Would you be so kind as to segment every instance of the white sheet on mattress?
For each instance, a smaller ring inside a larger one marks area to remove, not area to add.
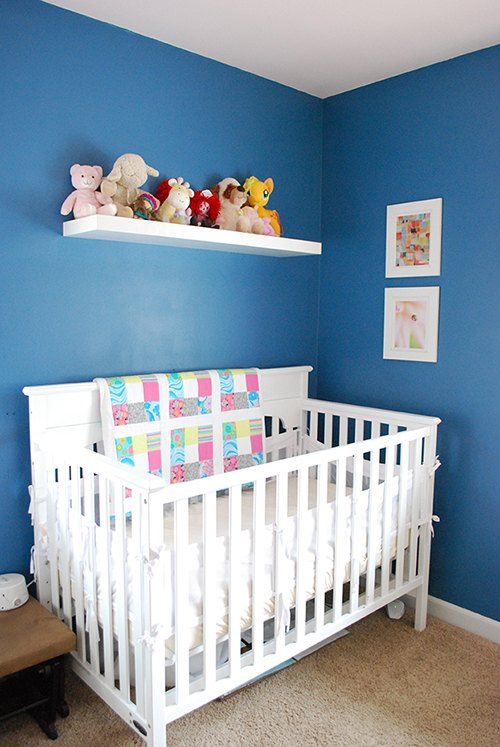
[[[186,582],[190,591],[186,617],[181,624],[190,630],[190,649],[202,644],[203,582],[202,502],[189,505],[189,547],[186,557]],[[227,495],[217,498],[217,537],[215,548],[216,585],[215,590],[216,628],[218,639],[227,634],[228,628],[227,618],[229,566],[229,543],[228,530],[229,508]],[[242,521],[241,540],[239,544],[241,561],[240,614],[242,630],[248,629],[252,622],[253,516],[253,492],[249,490],[242,495]],[[273,618],[275,612],[274,579],[273,573],[276,533],[274,528],[276,483],[272,480],[266,484],[266,524],[264,532],[263,554],[265,561],[263,611],[265,619]],[[286,569],[284,587],[278,590],[289,607],[294,607],[297,551],[296,522],[297,478],[290,476],[288,488],[288,518],[285,523],[283,537]],[[163,599],[167,657],[174,652],[175,614],[173,604],[174,574],[173,539],[173,511],[166,510],[164,516],[164,535],[167,548]],[[306,516],[306,530],[307,548],[304,560],[304,575],[307,597],[312,598],[315,592],[316,526],[316,501],[317,481],[312,477],[309,481],[309,506]],[[323,566],[326,570],[324,580],[325,590],[331,589],[333,585],[334,537],[333,525],[334,515],[335,484],[329,484],[325,520],[327,527]],[[366,570],[367,548],[368,490],[363,490],[359,504],[360,550],[360,574]],[[97,551],[97,616],[101,618],[101,586],[99,568],[103,567],[104,559],[103,529],[98,526],[96,535]],[[391,557],[395,557],[398,501],[398,476],[392,479],[390,494],[392,505]],[[377,495],[376,564],[381,564],[382,513],[384,483],[379,483]],[[129,544],[127,548],[129,560],[128,593],[130,620],[132,615],[131,598],[134,574],[138,566],[131,556],[132,550]],[[351,527],[351,503],[349,487],[343,533],[349,536]],[[344,582],[350,578],[350,548],[346,548]],[[410,474],[407,504],[407,522],[409,518],[412,479]],[[113,558],[116,545],[113,531],[111,545]],[[113,600],[116,594],[113,583]],[[406,533],[405,544],[409,541]]]

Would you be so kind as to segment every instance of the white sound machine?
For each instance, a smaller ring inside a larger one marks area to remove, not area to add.
[[[14,609],[22,605],[28,601],[29,596],[26,581],[23,575],[14,573],[0,575],[0,612]]]

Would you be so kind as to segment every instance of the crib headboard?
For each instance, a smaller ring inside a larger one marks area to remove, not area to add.
[[[34,444],[47,435],[53,435],[64,439],[64,443],[76,446],[87,447],[102,442],[99,396],[97,385],[93,382],[71,384],[25,387],[23,392],[29,399],[30,445],[33,453]],[[291,367],[261,369],[262,404],[264,415],[273,419],[273,436],[279,429],[279,420],[289,430],[300,426],[300,403],[308,394],[308,376],[312,369],[311,365]]]

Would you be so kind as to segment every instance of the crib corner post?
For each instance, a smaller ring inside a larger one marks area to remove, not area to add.
[[[42,497],[45,502],[45,514],[48,510],[48,502],[54,498],[48,494],[47,483],[47,459],[39,445],[33,443],[31,447],[32,487],[32,514],[34,542],[34,576],[37,598],[41,605],[52,611],[51,601],[52,597],[51,580],[49,562],[47,555],[47,549],[43,550],[43,535],[42,530],[44,523],[40,517]],[[45,542],[53,542],[57,539],[51,536],[45,538]]]
[[[435,469],[433,467],[436,460],[437,430],[437,424],[429,429],[429,435],[425,438],[423,491],[422,495],[421,514],[426,520],[421,526],[420,532],[419,563],[419,574],[422,578],[421,584],[416,591],[415,615],[414,624],[415,630],[420,632],[426,629],[427,621],[429,577],[431,548],[431,536],[434,490]]]

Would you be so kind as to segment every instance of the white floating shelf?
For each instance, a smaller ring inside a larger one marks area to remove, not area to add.
[[[63,224],[63,235],[67,237],[149,244],[161,244],[170,246],[237,253],[284,257],[321,255],[322,243],[281,237],[267,236],[217,229],[173,224],[112,216],[95,215],[68,221]]]

